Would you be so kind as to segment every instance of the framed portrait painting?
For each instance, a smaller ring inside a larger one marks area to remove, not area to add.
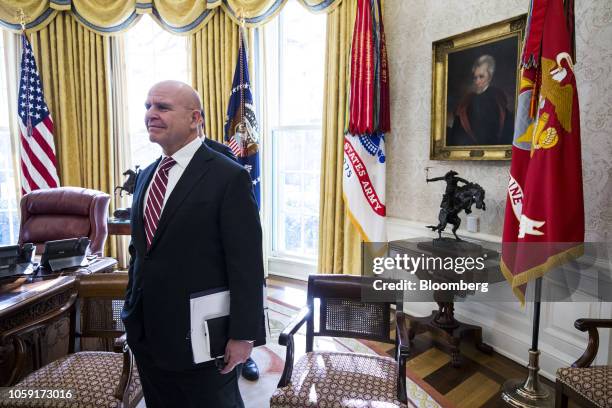
[[[437,41],[433,43],[432,104],[432,114],[430,158],[436,160],[510,160],[520,76],[519,62],[526,21],[526,15],[521,16]]]

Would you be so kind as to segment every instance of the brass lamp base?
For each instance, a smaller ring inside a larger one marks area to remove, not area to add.
[[[537,350],[529,350],[529,355],[528,376],[526,380],[514,379],[506,381],[503,386],[502,398],[509,406],[520,408],[539,408],[543,407],[550,408],[554,407],[554,399],[552,389],[545,385],[540,383],[538,374],[539,368],[538,362],[540,352]]]

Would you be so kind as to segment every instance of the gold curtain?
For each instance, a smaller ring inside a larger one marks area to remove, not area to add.
[[[61,186],[80,186],[111,193],[115,182],[113,174],[114,162],[111,143],[111,122],[108,91],[109,87],[109,38],[94,33],[77,23],[72,15],[66,12],[59,12],[56,17],[44,28],[30,35],[30,39],[43,84],[44,94],[54,122],[55,132],[55,143]]]
[[[205,114],[205,133],[208,138],[221,142],[223,141],[224,126],[238,52],[239,38],[239,26],[233,21],[229,15],[217,9],[208,24],[199,31],[190,36],[192,85],[201,96],[203,101]],[[249,69],[252,74],[252,29],[246,29],[248,41],[249,59]]]
[[[0,25],[10,30],[20,30],[19,10],[23,11],[28,29],[35,30],[41,29],[52,21],[58,12],[63,11],[71,13],[80,23],[96,33],[106,35],[119,33],[128,29],[136,23],[141,14],[149,13],[165,29],[176,34],[187,35],[199,31],[210,19],[215,11],[221,8],[237,24],[242,16],[248,27],[261,26],[278,14],[287,0],[147,0],[1,0],[0,5]],[[302,5],[312,12],[329,12],[337,7],[343,0],[299,0]]]
[[[111,130],[112,138],[111,146],[114,159],[114,168],[108,170],[114,172],[117,185],[123,184],[125,178],[122,174],[125,170],[131,167],[131,148],[129,136],[128,113],[126,107],[128,107],[126,70],[125,61],[125,45],[123,36],[109,37],[110,67],[111,67],[110,80],[112,86],[109,86],[111,103],[111,118],[112,126]],[[117,260],[119,269],[127,269],[129,260],[128,246],[130,237],[121,235],[109,236],[109,242],[117,248],[113,255]],[[126,195],[122,197],[114,194],[114,200],[110,201],[117,207],[127,208],[131,206],[131,197]]]
[[[320,204],[318,273],[361,274],[361,237],[349,219],[342,195],[343,173],[343,143],[347,97],[348,93],[347,80],[352,32],[356,11],[356,0],[345,0],[327,16],[327,42],[325,64],[322,158],[320,195],[322,199]]]

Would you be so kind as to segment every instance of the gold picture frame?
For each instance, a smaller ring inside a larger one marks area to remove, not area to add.
[[[520,73],[519,64],[526,23],[526,14],[434,42],[432,46],[432,102],[430,160],[509,160],[511,156],[512,137],[520,82]]]

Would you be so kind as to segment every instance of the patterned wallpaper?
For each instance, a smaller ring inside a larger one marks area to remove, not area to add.
[[[443,187],[443,182],[425,184],[425,167],[431,167],[429,176],[440,176],[453,167],[463,177],[481,184],[487,192],[485,213],[475,209],[474,214],[480,217],[481,232],[501,236],[505,207],[505,189],[510,162],[446,162],[429,160],[431,85],[431,47],[433,41],[526,13],[529,0],[386,0],[384,17],[389,56],[391,86],[392,130],[387,139],[387,208],[389,217],[432,223],[436,221]],[[582,149],[587,241],[612,240],[612,2],[608,0],[576,1],[577,51],[576,72],[581,113]],[[460,226],[465,229],[465,218]]]

